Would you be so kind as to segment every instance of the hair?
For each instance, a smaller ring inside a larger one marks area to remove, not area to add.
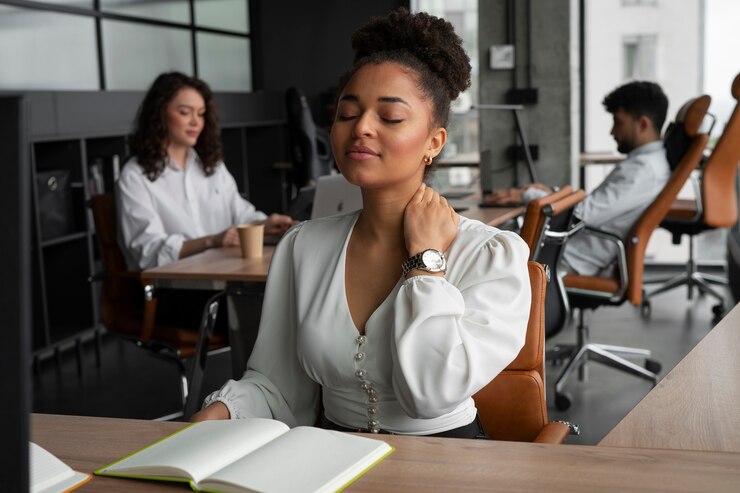
[[[461,92],[470,86],[471,67],[469,58],[464,49],[462,40],[454,31],[452,24],[447,21],[423,12],[412,14],[405,8],[401,7],[382,17],[375,17],[362,27],[356,30],[352,36],[352,47],[355,52],[353,67],[340,79],[338,94],[342,91],[345,85],[358,70],[369,63],[379,64],[386,62],[396,63],[413,71],[418,77],[418,85],[423,94],[431,99],[433,110],[432,126],[447,127],[450,104]]]
[[[129,135],[128,142],[131,153],[144,169],[146,176],[154,182],[164,171],[164,161],[167,155],[166,149],[168,137],[166,110],[168,105],[182,88],[192,88],[199,92],[205,103],[204,127],[194,147],[199,157],[200,163],[206,175],[210,176],[222,158],[222,150],[220,138],[220,127],[213,94],[208,85],[202,80],[177,72],[162,73],[155,79],[144,98],[137,112],[133,132]]]
[[[668,100],[660,86],[656,83],[644,81],[633,81],[616,88],[604,98],[603,104],[607,111],[613,114],[620,108],[635,119],[646,115],[650,120],[659,136],[667,115]]]

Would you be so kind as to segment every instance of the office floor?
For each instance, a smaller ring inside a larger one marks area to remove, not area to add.
[[[78,375],[74,350],[62,354],[60,366],[52,359],[41,362],[41,371],[33,377],[33,412],[152,419],[170,414],[179,408],[178,372],[173,364],[158,359],[129,343],[107,334],[103,340],[102,365],[97,369],[92,345],[85,345],[82,376]],[[685,287],[655,297],[651,316],[643,319],[639,309],[630,305],[600,308],[591,317],[591,341],[648,348],[654,352],[653,357],[662,363],[664,375],[684,357],[707,333],[713,325],[711,309],[715,302],[709,298],[695,296],[693,300],[687,300]],[[580,437],[569,437],[566,443],[595,444],[651,389],[651,383],[594,363],[589,363],[589,382],[581,382],[573,375],[566,388],[574,400],[570,410],[561,412],[554,409],[551,384],[558,375],[560,367],[548,365],[548,412],[551,420],[560,419],[577,423],[581,429]],[[230,367],[229,352],[209,358],[204,384],[205,391],[216,389],[229,377]],[[575,341],[575,330],[572,324],[547,342],[548,347],[558,342]]]

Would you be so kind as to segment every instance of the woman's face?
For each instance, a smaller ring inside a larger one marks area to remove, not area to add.
[[[168,132],[168,145],[193,147],[195,145],[204,126],[204,117],[206,109],[204,100],[200,93],[195,89],[190,87],[186,87],[178,91],[166,107],[166,120]]]
[[[340,97],[332,130],[332,146],[338,167],[349,182],[365,188],[375,188],[405,186],[415,191],[423,179],[425,156],[435,157],[441,151],[446,139],[446,131],[442,128],[432,128],[432,106],[417,86],[417,79],[411,70],[394,63],[386,62],[379,64],[369,63],[357,71],[346,85]]]

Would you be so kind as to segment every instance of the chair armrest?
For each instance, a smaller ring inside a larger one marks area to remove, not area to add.
[[[533,441],[533,443],[562,444],[566,438],[571,433],[571,429],[567,424],[560,422],[548,422],[543,428]]]
[[[585,226],[583,233],[591,235],[614,242],[618,248],[617,259],[620,282],[620,290],[611,299],[615,301],[622,299],[627,288],[629,280],[626,253],[626,248],[623,240],[616,234],[593,227]]]

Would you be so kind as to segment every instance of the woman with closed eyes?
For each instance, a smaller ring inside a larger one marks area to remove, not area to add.
[[[206,406],[193,420],[262,417],[276,418],[292,426],[317,424],[340,430],[475,438],[482,434],[472,396],[511,362],[523,345],[530,303],[526,244],[516,235],[459,216],[434,189],[424,184],[434,161],[446,144],[450,101],[469,85],[470,64],[461,41],[448,22],[424,13],[413,14],[401,8],[364,26],[353,34],[354,66],[341,80],[332,138],[334,155],[342,175],[362,189],[363,210],[306,222],[291,229],[281,242],[271,263],[258,339],[242,380],[229,382],[206,399]]]

